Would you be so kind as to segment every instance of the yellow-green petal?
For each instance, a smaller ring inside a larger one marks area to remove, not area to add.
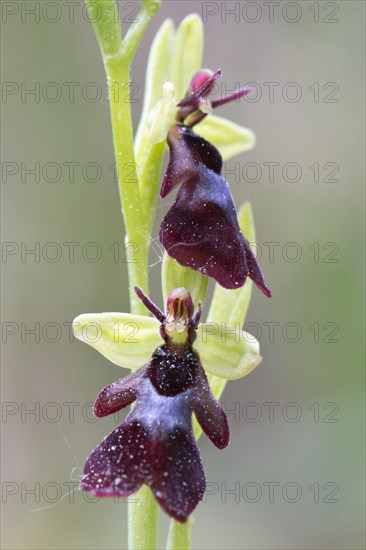
[[[196,132],[212,144],[218,149],[224,161],[251,149],[255,146],[256,139],[253,131],[247,128],[221,117],[210,115],[194,127]]]
[[[201,362],[205,370],[209,373],[222,378],[230,380],[240,379],[250,373],[254,368],[260,364],[261,360],[259,343],[256,338],[241,329],[239,324],[235,327],[229,327],[225,324],[208,323],[204,323],[199,326],[194,347],[200,356]]]
[[[116,365],[135,370],[147,363],[153,352],[162,342],[159,332],[159,322],[151,317],[122,313],[107,312],[107,313],[81,314],[73,320],[73,330],[75,337],[91,346]]]

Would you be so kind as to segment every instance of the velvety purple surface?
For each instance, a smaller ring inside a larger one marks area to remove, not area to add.
[[[81,488],[99,497],[119,496],[124,497],[136,492],[143,483],[147,484],[162,507],[170,516],[184,523],[202,498],[205,490],[205,474],[198,448],[192,430],[192,413],[194,413],[203,430],[215,445],[221,449],[229,444],[229,428],[226,416],[212,394],[198,354],[188,345],[178,347],[170,344],[157,348],[148,364],[135,373],[110,385],[101,391],[96,400],[94,409],[96,416],[101,417],[111,414],[127,406],[136,400],[135,406],[120,426],[107,436],[93,452],[85,464]]]
[[[243,286],[248,275],[267,297],[272,295],[266,285],[258,263],[246,239],[239,228],[235,206],[228,183],[221,175],[222,163],[221,155],[213,145],[194,133],[192,129],[182,125],[176,125],[169,131],[168,140],[170,151],[170,161],[161,187],[161,196],[165,197],[175,186],[181,186],[174,203],[162,222],[160,229],[160,241],[170,256],[183,266],[187,266],[213,278],[223,287],[233,289]]]

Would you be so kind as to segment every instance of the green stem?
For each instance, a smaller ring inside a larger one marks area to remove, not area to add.
[[[115,3],[110,1],[104,3],[98,0],[98,5],[102,15],[100,24],[96,23],[94,27],[103,56],[107,76],[115,157],[118,177],[118,186],[125,227],[125,240],[136,248],[136,262],[128,262],[129,293],[132,313],[145,315],[146,311],[143,305],[134,292],[134,286],[139,286],[148,294],[148,260],[149,242],[146,221],[144,217],[145,206],[141,203],[136,163],[134,154],[131,109],[129,99],[130,67],[138,45],[151,19],[161,5],[161,0],[144,0],[140,9],[138,21],[130,27],[125,38],[117,50],[117,42],[120,35],[118,12]],[[137,494],[137,502],[129,503],[128,534],[128,545],[130,550],[154,550],[157,546],[158,520],[158,506],[150,490],[144,485]],[[87,6],[91,2],[87,0]]]
[[[166,550],[189,550],[191,547],[191,515],[185,524],[179,523],[172,519],[170,522],[168,537],[167,543]]]
[[[128,530],[128,548],[131,550],[155,550],[157,547],[158,521],[158,507],[152,493],[148,487],[143,485],[139,491],[134,495],[133,500],[129,503]]]
[[[124,55],[120,53],[105,59],[105,65],[108,78],[113,136],[118,177],[118,185],[126,231],[126,241],[137,247],[137,261],[128,263],[129,286],[131,307],[132,313],[145,315],[146,311],[143,305],[134,293],[134,286],[139,286],[148,294],[148,234],[146,230],[146,222],[143,216],[143,210],[140,199],[133,145],[133,135],[130,105],[128,101],[129,79],[129,66]],[[136,495],[138,502],[129,503],[128,537],[130,550],[151,550],[156,548],[158,524],[158,506],[150,490],[144,485]]]
[[[118,54],[104,58],[108,82],[111,116],[116,165],[118,176],[118,186],[126,232],[126,242],[136,247],[136,262],[128,262],[128,269],[131,312],[137,314],[146,314],[145,308],[134,292],[134,286],[139,286],[148,293],[148,241],[145,222],[142,217],[142,208],[140,200],[136,165],[135,161],[133,143],[133,133],[131,111],[129,100],[129,63],[120,51]]]
[[[103,16],[101,20],[103,25],[94,25],[100,47],[103,55],[108,84],[115,158],[118,176],[118,185],[126,233],[125,241],[136,248],[135,262],[128,262],[129,289],[131,313],[145,315],[146,311],[143,305],[134,293],[134,286],[139,286],[148,294],[148,260],[149,240],[146,223],[139,193],[138,172],[134,154],[131,108],[129,100],[130,80],[130,67],[138,46],[147,27],[152,18],[161,6],[162,0],[143,0],[136,23],[132,24],[116,52],[116,37],[120,31],[118,13],[115,3],[109,0],[104,4],[98,0]],[[112,47],[109,46],[110,36],[109,29],[113,30],[113,36]],[[112,7],[115,13],[111,19]]]

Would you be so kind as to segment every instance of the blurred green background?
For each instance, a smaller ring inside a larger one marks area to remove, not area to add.
[[[278,549],[364,549],[364,459],[363,296],[364,2],[199,2],[168,0],[147,30],[133,66],[134,100],[132,106],[135,123],[141,110],[147,56],[153,35],[168,15],[177,23],[192,10],[206,16],[204,66],[223,69],[222,92],[250,82],[256,83],[252,99],[224,107],[219,114],[252,128],[258,137],[255,150],[227,162],[225,172],[238,206],[247,199],[253,205],[262,267],[274,297],[268,301],[255,289],[248,316],[249,330],[260,338],[264,363],[244,380],[229,383],[221,401],[229,412],[233,440],[227,450],[219,452],[203,437],[200,443],[208,479],[208,494],[194,515],[193,548]],[[90,405],[101,388],[125,374],[92,349],[70,338],[69,324],[78,313],[128,310],[127,266],[122,253],[124,235],[117,189],[112,173],[113,154],[105,76],[95,37],[79,2],[2,2],[2,159],[2,274],[2,389],[3,406],[2,429],[2,547],[8,549],[105,549],[126,548],[127,504],[110,501],[89,502],[78,490],[69,495],[87,455],[116,424],[116,418],[93,422]],[[161,304],[159,248],[151,255],[152,297]],[[135,2],[120,2],[121,17],[126,21],[135,11]],[[117,262],[110,247],[119,241],[121,254]],[[74,262],[69,259],[70,243],[76,243]],[[157,208],[160,221],[164,207]],[[26,172],[36,166],[36,175]],[[98,250],[102,257],[92,262]]]

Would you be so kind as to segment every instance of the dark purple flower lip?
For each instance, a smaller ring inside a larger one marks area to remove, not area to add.
[[[163,198],[179,184],[180,188],[174,203],[161,223],[159,238],[164,248],[179,264],[189,267],[213,278],[224,288],[232,289],[241,288],[249,276],[265,295],[270,297],[271,293],[266,285],[259,265],[247,240],[241,232],[237,218],[235,206],[228,184],[221,174],[222,166],[222,157],[214,146],[182,124],[171,127],[168,137],[170,160],[163,181],[160,194]]]
[[[178,521],[184,523],[203,497],[206,483],[205,473],[192,428],[192,412],[203,430],[219,450],[225,448],[229,442],[229,428],[226,416],[212,394],[198,355],[191,345],[200,316],[200,306],[193,312],[191,297],[185,289],[176,289],[169,297],[166,317],[140,289],[135,289],[147,308],[162,322],[161,330],[165,343],[155,350],[148,364],[126,378],[117,381],[102,390],[96,400],[94,410],[96,417],[103,417],[115,413],[136,401],[135,405],[122,424],[108,435],[92,453],[86,462],[80,487],[98,497],[125,497],[134,493],[144,484],[148,485],[164,511]],[[167,326],[173,322],[178,323],[183,317],[186,322],[187,330],[185,344],[176,344]]]

